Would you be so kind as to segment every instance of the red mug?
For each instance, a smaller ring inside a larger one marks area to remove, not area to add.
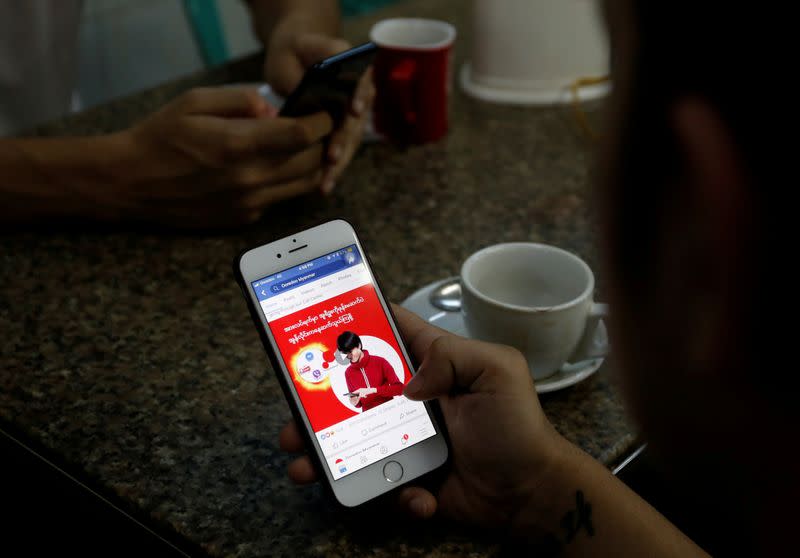
[[[379,47],[373,67],[373,74],[376,90],[374,106],[374,127],[378,133],[392,141],[405,144],[420,144],[440,140],[448,131],[448,111],[451,76],[451,53],[456,34],[455,28],[448,23],[430,19],[398,18],[381,21],[371,28],[370,39]]]

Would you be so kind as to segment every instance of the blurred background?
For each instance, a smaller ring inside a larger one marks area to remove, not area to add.
[[[258,51],[261,47],[252,31],[245,0],[85,0],[79,43],[79,82],[74,109],[86,108],[214,65]],[[341,0],[344,16],[356,15],[392,2],[392,0]]]
[[[85,0],[79,43],[79,67],[78,104],[84,108],[164,82],[202,69],[208,65],[223,63],[230,58],[242,56],[259,50],[260,46],[252,31],[244,0]]]

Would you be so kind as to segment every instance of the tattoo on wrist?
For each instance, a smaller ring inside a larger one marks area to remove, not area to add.
[[[582,490],[577,490],[575,494],[575,508],[566,512],[560,521],[561,533],[547,533],[535,547],[537,556],[559,556],[563,551],[565,546],[573,541],[580,532],[584,531],[589,537],[593,537],[595,533],[592,517],[592,506],[586,499]]]
[[[591,515],[592,511],[591,504],[586,500],[582,491],[578,490],[576,493],[576,509],[567,512],[561,521],[561,525],[565,532],[565,542],[570,543],[581,529],[585,530],[589,537],[593,537],[595,532]]]

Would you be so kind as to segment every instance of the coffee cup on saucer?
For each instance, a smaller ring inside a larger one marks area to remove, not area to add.
[[[595,278],[589,266],[576,255],[557,247],[535,243],[506,243],[487,247],[471,255],[462,265],[460,276],[462,302],[461,313],[469,337],[513,346],[521,351],[526,358],[534,381],[550,377],[568,364],[605,356],[610,351],[606,335],[597,335],[601,319],[608,314],[607,305],[594,302]]]

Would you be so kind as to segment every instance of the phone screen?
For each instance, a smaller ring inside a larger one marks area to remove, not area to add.
[[[251,283],[270,330],[334,479],[339,479],[437,434],[424,404],[406,399],[402,394],[403,387],[411,379],[411,373],[380,301],[363,257],[357,245],[353,244],[255,281]],[[362,398],[347,395],[361,392]]]

